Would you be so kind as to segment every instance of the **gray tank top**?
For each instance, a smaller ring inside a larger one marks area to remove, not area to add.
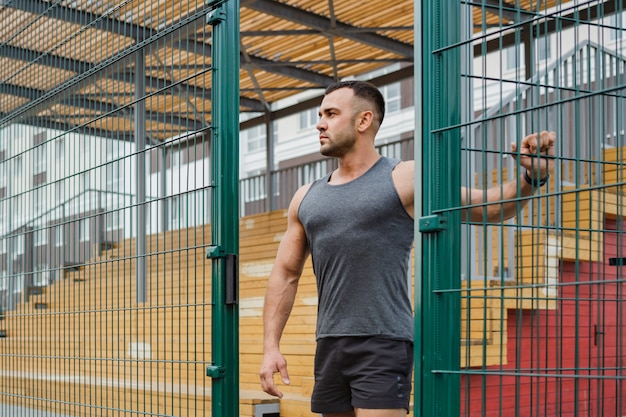
[[[392,170],[400,162],[382,157],[366,173],[351,182],[339,185],[328,184],[331,173],[313,183],[301,202],[298,215],[305,229],[317,282],[318,298],[317,338],[341,336],[377,336],[413,341],[413,321],[409,291],[408,277],[410,254],[413,241],[414,222],[404,208],[392,180]]]

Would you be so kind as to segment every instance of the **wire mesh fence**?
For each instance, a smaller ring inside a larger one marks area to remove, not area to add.
[[[423,140],[434,143],[425,156],[437,159],[432,172],[424,173],[427,186],[450,176],[460,177],[462,186],[485,189],[519,179],[522,168],[510,143],[518,144],[525,135],[546,130],[557,133],[555,168],[549,182],[528,199],[517,193],[518,213],[512,220],[473,221],[462,224],[454,214],[458,209],[458,198],[439,198],[430,212],[453,220],[440,240],[450,239],[452,246],[438,248],[427,234],[424,279],[431,281],[426,297],[433,305],[434,326],[424,325],[425,331],[434,334],[433,353],[425,352],[428,363],[423,367],[434,382],[425,387],[460,387],[459,403],[442,393],[423,398],[431,415],[495,416],[626,416],[624,360],[626,320],[624,297],[624,185],[625,173],[624,110],[626,87],[623,16],[625,11],[621,2],[464,3],[460,5],[451,3],[426,9],[424,18],[433,20],[433,40],[425,55],[445,76],[456,79],[461,92],[457,100],[435,82],[425,88],[442,109],[456,111],[457,118],[434,115]],[[451,35],[441,13],[444,8],[460,22],[459,32]],[[457,269],[446,270],[453,246],[457,244],[461,261]],[[475,16],[489,7],[497,18],[476,23]],[[459,170],[446,152],[448,146],[461,156]],[[460,306],[460,327],[449,316],[456,316],[455,304]],[[452,145],[438,145],[441,139],[451,139]],[[456,139],[444,134],[458,131]]]
[[[216,144],[212,83],[216,64],[212,48],[238,50],[237,36],[221,38],[232,46],[221,47],[214,42],[215,26],[227,18],[226,7],[236,2],[217,1],[149,2],[137,1],[99,2],[86,0],[43,2],[7,1],[0,5],[1,86],[0,141],[1,196],[0,239],[1,372],[0,402],[10,409],[78,416],[110,415],[203,416],[211,414],[212,380],[206,376],[206,365],[213,363],[212,322],[213,309],[212,261],[206,259],[206,246],[223,244],[211,234],[211,217],[221,207],[212,208],[213,177],[210,148]],[[238,6],[228,18],[238,23]],[[211,21],[211,15],[220,12],[220,21]]]

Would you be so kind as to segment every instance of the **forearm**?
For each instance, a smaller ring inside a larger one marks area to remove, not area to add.
[[[509,181],[503,185],[501,193],[502,198],[495,197],[487,201],[496,201],[499,199],[505,202],[500,205],[492,205],[493,209],[488,218],[490,222],[503,220],[507,220],[516,216],[528,203],[528,197],[532,196],[538,189],[538,187],[534,187],[526,181],[522,172],[516,180]]]
[[[476,206],[469,209],[469,217],[472,222],[500,222],[515,217],[528,204],[529,198],[540,188],[539,181],[533,178],[529,178],[537,184],[531,184],[524,176],[524,170],[517,178],[500,185],[485,190],[473,189],[465,192],[469,195],[465,199],[466,202],[469,198],[470,205]]]
[[[281,337],[293,307],[297,290],[297,279],[285,279],[271,276],[269,281],[264,303],[263,319],[264,325],[264,350],[278,349]]]

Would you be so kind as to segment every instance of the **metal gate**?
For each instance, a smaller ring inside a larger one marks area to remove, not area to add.
[[[423,113],[422,145],[423,182],[418,185],[423,198],[418,244],[420,278],[416,282],[416,336],[418,341],[416,369],[416,416],[626,416],[626,314],[625,191],[626,41],[623,1],[593,2],[488,2],[425,1],[417,13],[423,41]],[[527,200],[517,194],[518,216],[508,221],[461,223],[459,186],[486,189],[520,177],[521,171],[509,144],[518,142],[526,135],[544,130],[557,132],[556,167],[548,183]]]
[[[0,273],[0,410],[2,414],[85,416],[234,416],[239,414],[237,276],[238,224],[239,4],[236,0],[166,2],[122,1],[10,1],[0,4]]]

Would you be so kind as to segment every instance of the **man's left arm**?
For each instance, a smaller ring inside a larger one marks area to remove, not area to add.
[[[473,222],[498,222],[515,217],[518,213],[528,202],[527,197],[531,196],[547,182],[554,167],[556,132],[541,131],[543,132],[529,135],[521,140],[519,152],[515,143],[512,144],[511,154],[519,162],[520,172],[517,178],[504,184],[495,186],[486,190],[463,187],[461,191],[461,205],[476,205],[476,206],[463,211],[463,220],[469,220]],[[493,204],[503,200],[503,204]]]

